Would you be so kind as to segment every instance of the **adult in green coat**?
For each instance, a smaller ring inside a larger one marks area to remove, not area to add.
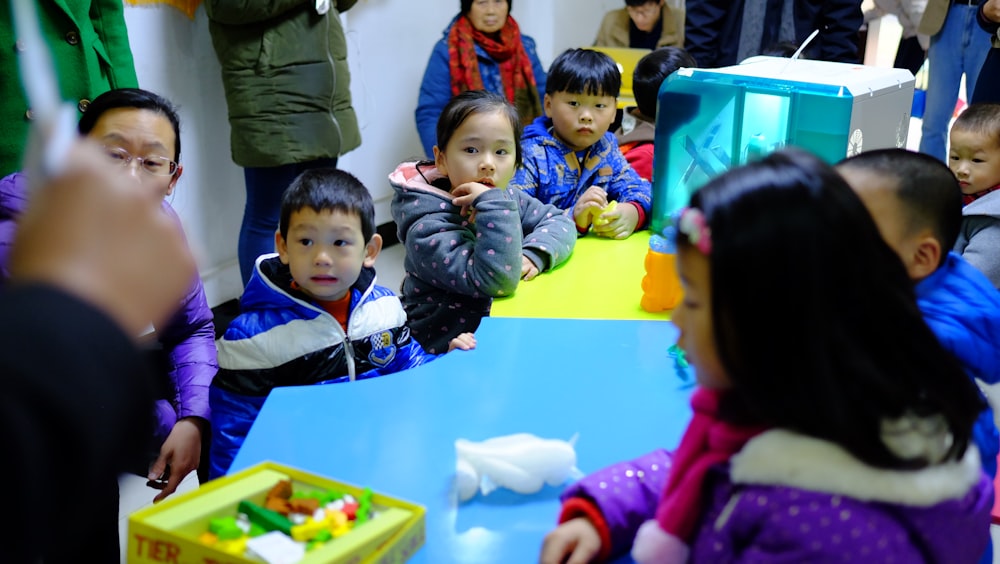
[[[75,103],[81,114],[96,96],[113,88],[138,87],[123,12],[123,0],[37,0],[35,4],[42,32],[54,59],[62,98]],[[12,16],[9,1],[0,6],[0,109],[0,178],[20,169],[27,134],[33,116],[19,79],[18,54],[25,49],[23,41],[19,41],[13,28]]]
[[[360,145],[360,131],[351,101],[345,37],[338,14],[354,6],[356,0],[207,0],[204,5],[210,21],[209,28],[221,67],[231,129],[232,161],[244,168],[247,195],[238,248],[239,262],[244,285],[248,282],[258,255],[273,252],[281,197],[285,189],[302,171],[317,167],[336,167],[337,158]]]

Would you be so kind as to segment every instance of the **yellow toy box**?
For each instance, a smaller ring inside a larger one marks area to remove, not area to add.
[[[254,564],[266,561],[246,554],[231,554],[201,541],[212,519],[236,515],[239,504],[246,501],[263,505],[265,496],[280,482],[290,480],[295,491],[338,491],[361,499],[364,489],[272,462],[264,462],[239,472],[214,480],[191,492],[171,497],[159,504],[138,511],[129,516],[127,562],[138,564]],[[423,545],[425,534],[425,507],[373,492],[370,499],[376,515],[363,524],[305,554],[298,564],[358,564],[363,563],[396,564],[405,562]]]

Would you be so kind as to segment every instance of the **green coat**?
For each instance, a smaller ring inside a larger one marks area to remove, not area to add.
[[[96,96],[112,88],[133,87],[138,86],[124,18],[122,0],[35,0],[43,35],[46,39],[55,62],[62,98],[73,102],[82,110]],[[31,116],[26,98],[20,83],[17,52],[24,47],[18,42],[14,32],[9,1],[4,1],[0,7],[0,177],[20,169],[23,151]]]
[[[326,15],[316,14],[315,0],[207,0],[204,4],[210,22],[209,27],[214,47],[221,65],[231,131],[232,160],[242,167],[267,167],[339,156],[359,146],[361,141],[356,115],[351,102],[345,36],[337,13],[353,6],[357,0],[331,0],[331,8]]]

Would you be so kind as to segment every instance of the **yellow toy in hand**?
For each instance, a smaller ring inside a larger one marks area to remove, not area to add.
[[[618,203],[614,200],[612,200],[601,210],[594,215],[593,221],[593,225],[598,226],[602,226],[608,224],[610,220],[601,218],[601,216],[606,213],[610,212],[616,209]]]

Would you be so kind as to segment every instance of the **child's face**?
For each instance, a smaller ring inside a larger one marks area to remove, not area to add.
[[[993,136],[987,136],[975,131],[953,128],[950,134],[949,166],[958,179],[963,194],[976,194],[1000,184],[1000,145]]]
[[[723,368],[717,352],[712,313],[710,267],[708,258],[697,250],[689,246],[681,246],[678,250],[677,265],[683,292],[683,298],[680,304],[672,311],[671,320],[680,330],[678,345],[684,350],[687,361],[694,367],[698,383],[703,387],[713,389],[724,389],[730,387],[731,383]]]
[[[344,297],[358,278],[363,266],[373,266],[381,245],[381,237],[376,233],[369,242],[364,241],[360,218],[356,215],[333,210],[316,211],[310,208],[303,208],[290,214],[287,241],[276,233],[276,245],[282,263],[288,265],[293,279],[304,293],[317,300],[338,300]]]
[[[901,259],[911,279],[921,279],[925,274],[917,271],[916,257],[922,234],[913,233],[907,226],[903,212],[903,204],[896,195],[897,185],[893,180],[879,174],[853,167],[842,167],[837,170],[860,198],[872,217],[883,239]]]
[[[545,95],[544,104],[546,116],[552,119],[555,136],[575,151],[581,151],[593,145],[606,133],[616,115],[616,97],[605,95],[576,94],[563,92]]]
[[[434,146],[435,162],[440,173],[448,177],[453,187],[469,182],[476,182],[498,188],[505,188],[514,174],[517,144],[511,123],[505,115],[498,111],[494,112],[470,114],[455,131],[444,150]]]

